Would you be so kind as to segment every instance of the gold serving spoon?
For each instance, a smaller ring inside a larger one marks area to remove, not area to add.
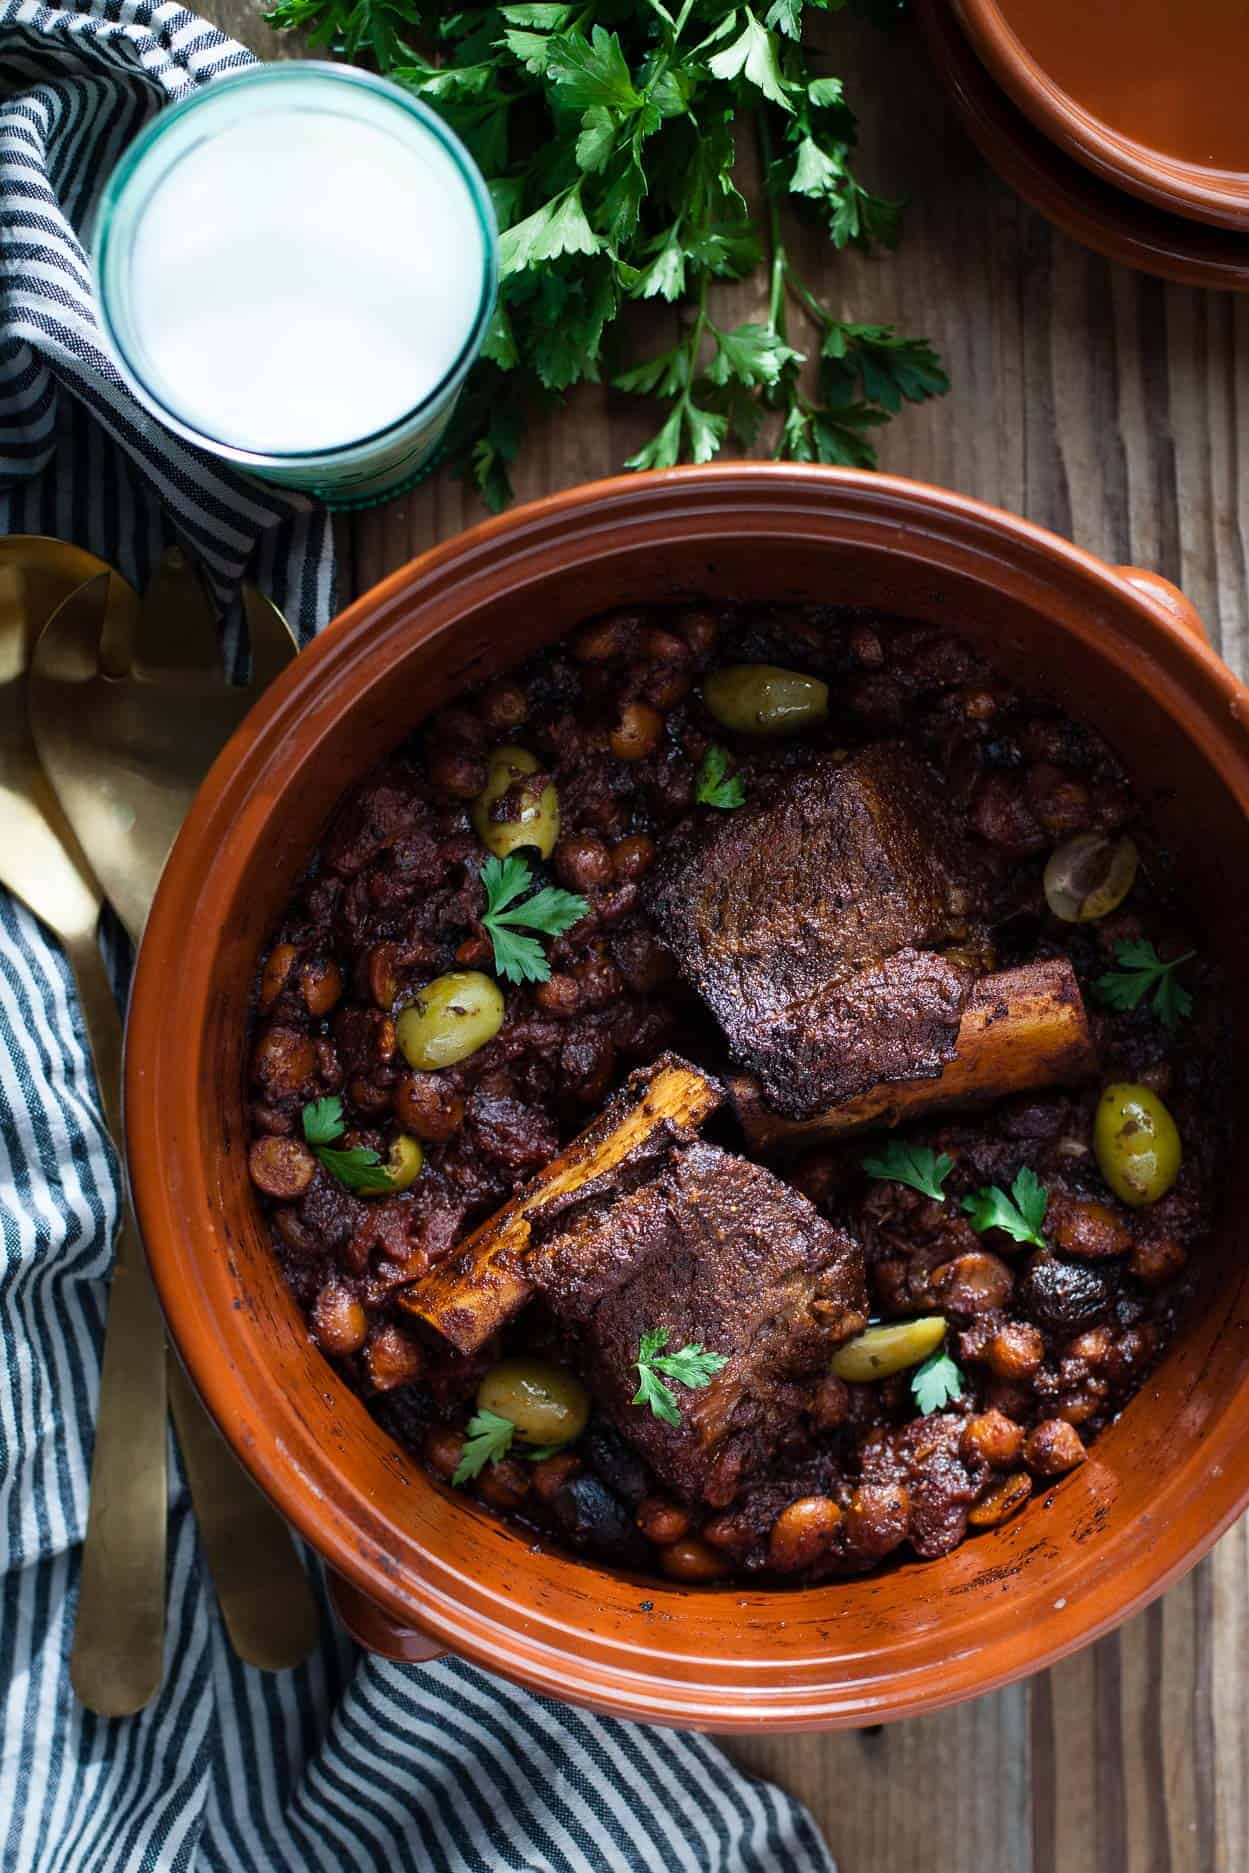
[[[189,562],[175,550],[165,557],[136,614],[109,620],[109,643],[100,645],[106,620],[98,584],[81,589],[59,608],[40,635],[31,670],[29,700],[35,739],[44,768],[104,887],[136,944],[172,841],[206,770],[262,688],[295,656],[297,647],[278,609],[251,587],[244,593],[253,667],[247,686],[227,685],[209,606]],[[177,1360],[170,1359],[168,1388],[207,1562],[232,1643],[244,1661],[273,1671],[299,1664],[317,1641],[316,1603],[285,1524],[237,1462],[205,1413]]]
[[[163,1662],[167,1496],[167,1421],[163,1322],[124,1188],[115,1267],[110,1292],[71,1678],[82,1701],[103,1714],[123,1715],[143,1707],[159,1685]],[[0,575],[0,850],[0,879],[59,940],[75,978],[107,1127],[120,1140],[122,1027],[96,938],[102,898],[89,866],[40,768],[28,723],[26,691],[34,612],[27,608],[55,591],[55,572],[43,565],[38,586],[18,569],[19,543],[7,540]],[[124,616],[134,595],[106,569],[93,580],[101,615]]]

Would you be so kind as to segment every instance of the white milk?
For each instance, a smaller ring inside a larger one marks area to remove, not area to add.
[[[223,453],[242,451],[262,473],[334,496],[374,498],[427,459],[449,418],[462,376],[478,346],[493,291],[493,226],[482,186],[466,154],[395,88],[318,65],[270,67],[206,90],[148,130],[151,148],[121,162],[95,243],[104,322],[131,383],[165,419]],[[272,458],[323,458],[297,464]]]

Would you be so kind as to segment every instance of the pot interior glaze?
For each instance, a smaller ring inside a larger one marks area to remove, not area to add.
[[[1051,696],[1108,735],[1182,859],[1189,893],[1207,914],[1210,946],[1228,962],[1236,1033],[1249,1032],[1244,986],[1249,865],[1249,696],[1158,596],[1049,535],[971,501],[886,477],[795,467],[728,465],[606,482],[533,504],[436,549],[363,597],[297,660],[249,717],[210,775],[173,853],[142,945],[132,1005],[127,1071],[129,1157],[141,1223],[175,1340],[209,1407],[245,1463],[301,1533],[387,1616],[533,1688],[617,1714],[716,1729],[864,1724],[941,1706],[1043,1665],[1118,1622],[1199,1557],[1249,1496],[1249,1265],[1242,1245],[1249,1153],[1237,1153],[1200,1294],[1164,1363],[1080,1467],[1005,1526],[966,1542],[947,1558],[804,1591],[696,1590],[611,1573],[535,1547],[470,1501],[437,1484],[377,1426],[316,1350],[278,1271],[247,1176],[243,1104],[248,1005],[255,960],[335,802],[430,709],[610,605],[691,597],[850,601],[949,626],[970,638],[1014,680]]]
[[[1249,229],[1249,121],[1243,108],[1243,74],[1249,55],[1249,12],[1241,0],[1194,0],[1185,8],[1169,0],[1139,0],[1127,8],[1117,0],[954,0],[967,35],[995,79],[1044,132],[1106,180],[1180,214],[1227,227]]]

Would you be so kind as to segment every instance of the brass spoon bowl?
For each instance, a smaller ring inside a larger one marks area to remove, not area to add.
[[[167,1418],[163,1319],[147,1270],[128,1198],[123,1191],[114,1275],[110,1292],[85,1544],[70,1676],[81,1701],[103,1715],[125,1715],[143,1707],[158,1687],[163,1665],[167,1480]],[[4,541],[4,602],[0,604],[0,879],[59,940],[76,981],[107,1127],[120,1140],[122,1027],[96,938],[102,902],[100,889],[39,765],[27,717],[27,674],[40,605],[97,563],[71,553],[60,565],[39,541],[27,575],[19,563],[23,542]],[[135,595],[105,567],[92,581],[100,616],[127,610]]]

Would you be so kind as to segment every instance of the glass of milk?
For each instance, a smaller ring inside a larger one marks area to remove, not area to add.
[[[413,484],[431,464],[491,316],[497,285],[497,229],[487,187],[466,149],[437,116],[394,84],[356,69],[309,61],[258,66],[211,84],[153,120],[127,149],[105,187],[97,213],[93,246],[97,303],[116,364],[136,395],[168,429],[269,480],[314,493],[335,507],[368,506]]]

